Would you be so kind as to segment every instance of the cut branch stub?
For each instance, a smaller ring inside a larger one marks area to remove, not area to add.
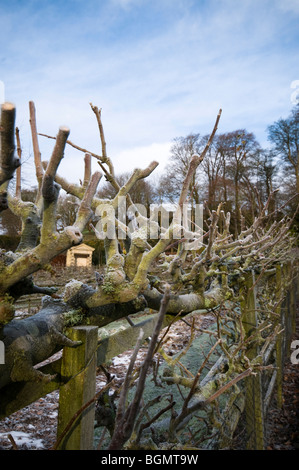
[[[16,173],[16,197],[19,199],[21,199],[21,165],[17,168]],[[20,164],[21,162],[22,150],[21,145],[18,126],[17,128],[16,126],[15,132],[17,143],[17,152],[19,160]]]
[[[39,184],[40,185],[44,174],[43,169],[41,162],[41,155],[39,147],[37,131],[35,106],[33,101],[30,101],[29,104],[30,119],[30,123],[32,139],[34,156],[36,172],[36,176]]]
[[[86,153],[84,159],[84,175],[83,186],[85,189],[88,185],[89,181],[91,177],[91,155],[88,153]]]
[[[70,132],[69,128],[65,127],[60,127],[59,132],[57,136],[55,146],[51,158],[49,162],[43,179],[42,192],[43,198],[49,202],[55,201],[56,193],[54,182],[55,177],[59,164],[63,157],[66,143],[68,137]]]
[[[10,103],[4,103],[1,107],[1,111],[0,134],[1,138],[0,143],[1,152],[0,153],[0,185],[9,180],[13,177],[14,172],[19,165],[20,167],[20,160],[14,156],[15,148],[15,125],[16,109],[14,104]]]
[[[96,192],[98,184],[103,174],[99,172],[95,172],[91,177],[80,205],[77,216],[75,224],[76,228],[77,227],[82,231],[92,215],[91,207],[93,198]]]

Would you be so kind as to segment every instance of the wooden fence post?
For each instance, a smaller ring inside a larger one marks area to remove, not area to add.
[[[261,372],[255,374],[245,378],[245,403],[246,425],[247,435],[248,439],[247,444],[247,448],[251,450],[264,450],[264,419],[262,393]],[[257,325],[256,296],[255,278],[254,270],[246,275],[244,294],[245,300],[241,303],[242,323],[244,330],[245,338],[250,336],[255,333]],[[246,355],[250,361],[251,360],[257,357],[259,352],[258,344],[254,343],[250,349],[246,351]]]
[[[292,322],[292,334],[294,334],[296,330],[296,284],[297,280],[296,277],[297,273],[296,270],[296,266],[294,263],[290,263],[291,280],[290,291],[290,307]]]
[[[276,342],[276,361],[277,373],[276,377],[277,399],[277,405],[280,409],[282,407],[283,399],[282,393],[283,371],[283,352],[282,350],[283,346],[283,342],[282,333],[277,336]],[[277,264],[276,271],[276,298],[279,300],[282,296],[282,266]],[[283,311],[282,306],[280,303],[276,312],[279,316],[278,324],[279,322],[283,328]]]
[[[74,348],[64,347],[61,368],[61,372],[62,380],[70,379],[60,388],[59,403],[58,425],[57,432],[58,439],[65,430],[76,413],[79,410],[95,396],[96,390],[96,352],[98,340],[98,328],[93,326],[80,326],[69,329],[68,336],[75,341],[81,341],[82,345]],[[95,409],[95,403],[85,409],[73,423],[65,434],[60,443],[57,449],[64,450],[93,450]]]
[[[293,275],[293,271],[292,266],[289,260],[284,267],[284,272],[287,285],[286,290],[286,302],[284,311],[285,323],[285,333],[284,331],[285,339],[284,362],[287,356],[289,355],[293,331],[293,325],[294,321],[293,314],[294,314],[293,307],[292,290],[293,292],[293,281],[292,277]]]

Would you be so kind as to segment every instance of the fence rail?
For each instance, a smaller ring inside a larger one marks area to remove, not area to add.
[[[94,427],[96,384],[96,367],[106,363],[114,357],[134,347],[141,326],[147,337],[151,336],[156,320],[157,314],[147,316],[133,315],[131,325],[124,320],[113,323],[103,328],[88,326],[77,326],[69,329],[68,336],[73,339],[82,341],[82,345],[76,348],[64,348],[62,357],[39,367],[43,373],[58,375],[49,383],[22,382],[11,384],[1,390],[0,420],[53,391],[59,390],[59,409],[57,433],[60,449],[92,449],[94,440]],[[282,383],[284,362],[290,357],[291,337],[295,330],[296,312],[296,300],[299,290],[298,285],[297,266],[294,262],[283,266],[279,265],[271,274],[272,284],[278,299],[284,292],[284,302],[278,302],[273,318],[274,326],[281,331],[262,352],[258,341],[250,344],[247,354],[249,360],[259,360],[262,366],[273,365],[272,371],[264,370],[245,378],[244,391],[236,399],[236,407],[230,410],[227,418],[230,423],[230,430],[225,433],[221,445],[225,446],[230,439],[243,410],[245,411],[248,449],[265,449],[265,424],[271,397],[276,389],[277,406],[282,406]],[[262,277],[256,278],[254,272],[246,273],[244,297],[241,307],[242,323],[245,335],[250,336],[257,325],[257,312],[259,311],[258,290]],[[174,318],[166,316],[164,326],[169,324]],[[86,406],[86,410],[74,419],[79,410]]]

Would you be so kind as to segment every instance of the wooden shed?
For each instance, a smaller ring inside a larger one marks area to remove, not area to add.
[[[94,250],[95,249],[83,243],[82,244],[75,246],[71,248],[67,251],[66,260],[66,265],[67,267],[72,266],[87,268],[92,266],[92,255]]]

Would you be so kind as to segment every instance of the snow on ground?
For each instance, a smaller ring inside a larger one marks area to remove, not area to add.
[[[44,444],[42,439],[37,439],[28,433],[23,432],[19,431],[10,431],[12,432],[2,433],[0,434],[0,438],[5,438],[9,440],[9,436],[11,436],[18,448],[20,447],[24,447],[24,446],[28,449],[37,450],[44,449]]]
[[[13,449],[13,445],[20,450],[30,449],[31,450],[47,450],[54,446],[56,439],[59,399],[59,392],[55,391],[0,421],[0,449],[5,450]],[[174,354],[188,342],[190,331],[190,327],[180,321],[174,324],[168,333],[165,348],[170,355]],[[133,350],[129,350],[116,357],[108,364],[105,367],[110,376],[114,378],[113,390],[121,388],[130,360]],[[107,381],[104,373],[99,367],[96,382],[96,391],[98,391],[106,385]],[[139,351],[135,365],[140,366],[147,350],[146,344]],[[203,322],[203,318],[198,317],[199,324]],[[207,316],[205,320],[210,320]]]

